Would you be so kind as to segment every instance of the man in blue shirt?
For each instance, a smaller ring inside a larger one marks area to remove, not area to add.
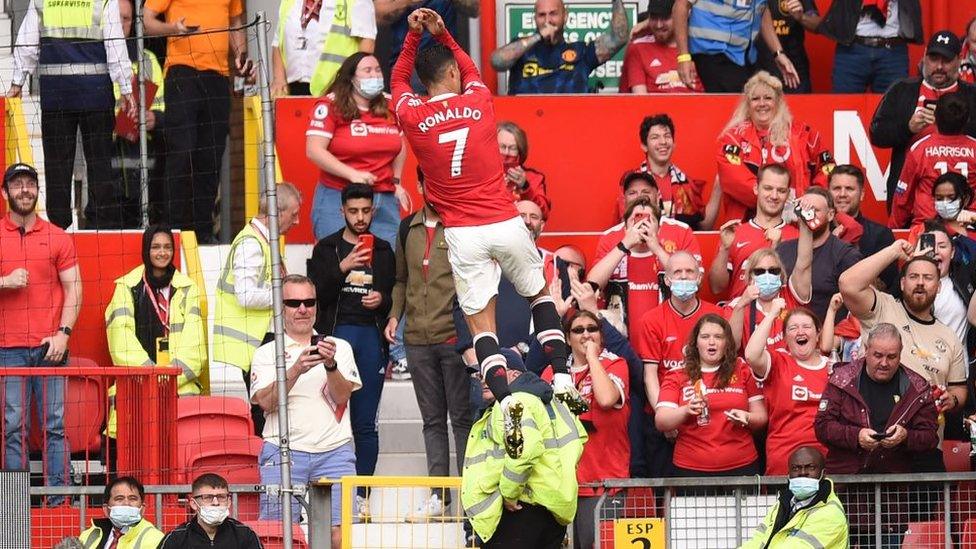
[[[562,0],[536,0],[534,19],[538,32],[534,35],[517,39],[494,51],[491,58],[492,67],[497,71],[510,71],[509,95],[533,93],[586,93],[588,89],[588,77],[593,70],[607,61],[626,44],[629,36],[629,24],[622,0],[612,0],[611,32],[599,35],[593,42],[565,42],[564,33],[568,12]]]

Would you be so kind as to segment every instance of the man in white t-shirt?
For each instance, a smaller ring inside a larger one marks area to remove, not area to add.
[[[289,431],[288,436],[291,452],[291,480],[293,485],[304,484],[321,477],[334,478],[356,474],[350,417],[347,407],[352,392],[362,387],[351,346],[345,341],[331,336],[312,344],[316,307],[315,287],[309,278],[302,275],[288,275],[283,279],[285,363],[288,392]],[[251,367],[251,401],[265,410],[264,443],[259,460],[261,484],[280,485],[280,458],[277,408],[278,402],[275,366],[275,343],[271,342],[255,350]],[[332,545],[340,547],[340,487],[334,485],[332,501]],[[282,506],[277,500],[261,494],[260,515],[261,520],[280,518]],[[292,504],[292,517],[297,522],[301,510],[295,500]]]

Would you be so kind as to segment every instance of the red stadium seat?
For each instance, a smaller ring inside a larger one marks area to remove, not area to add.
[[[206,472],[221,475],[231,484],[257,484],[260,480],[258,466],[258,460],[263,442],[261,438],[253,435],[245,436],[222,436],[206,437],[187,445],[181,444],[179,461],[183,468],[184,482],[190,483],[196,475]]]
[[[68,377],[65,390],[64,405],[64,422],[65,436],[72,454],[101,455],[103,442],[102,434],[105,424],[107,409],[107,395],[104,380],[97,377]],[[31,452],[43,451],[44,443],[42,424],[37,418],[38,403],[33,399],[31,414],[31,426],[28,443]],[[72,358],[69,362],[70,367],[99,367],[93,360],[82,358]]]
[[[249,406],[243,399],[231,397],[195,396],[178,398],[177,425],[177,436],[181,444],[206,437],[219,435],[228,437],[246,436],[254,434],[254,427]]]
[[[928,522],[916,522],[910,523],[902,542],[902,549],[944,549],[946,539],[945,532],[945,522],[941,521],[930,521]]]
[[[970,454],[971,448],[971,442],[944,440],[942,448],[945,466],[948,472],[967,472],[972,470]]]
[[[284,549],[283,540],[284,538],[283,529],[280,521],[253,521],[245,523],[255,531],[265,549]],[[292,530],[293,546],[297,549],[307,549],[307,543],[304,533],[298,524],[294,524]]]

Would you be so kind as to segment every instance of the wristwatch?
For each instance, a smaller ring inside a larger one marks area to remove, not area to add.
[[[72,332],[72,328],[71,328],[67,326],[59,326],[58,331],[63,333],[68,336],[71,336]]]
[[[333,372],[337,370],[338,368],[337,362],[333,359],[331,367],[328,363],[323,363],[324,369],[328,372]]]

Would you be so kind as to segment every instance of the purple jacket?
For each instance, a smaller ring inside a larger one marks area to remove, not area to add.
[[[868,408],[859,391],[859,380],[866,361],[862,358],[856,361],[839,365],[835,368],[824,391],[814,426],[817,437],[828,449],[826,472],[832,474],[878,473],[910,473],[913,454],[934,449],[938,445],[937,415],[928,380],[902,365],[899,369],[901,398],[896,404],[886,424],[886,429],[896,424],[902,425],[908,432],[907,440],[893,449],[878,448],[870,453],[858,445],[858,434],[862,428],[871,428]]]

